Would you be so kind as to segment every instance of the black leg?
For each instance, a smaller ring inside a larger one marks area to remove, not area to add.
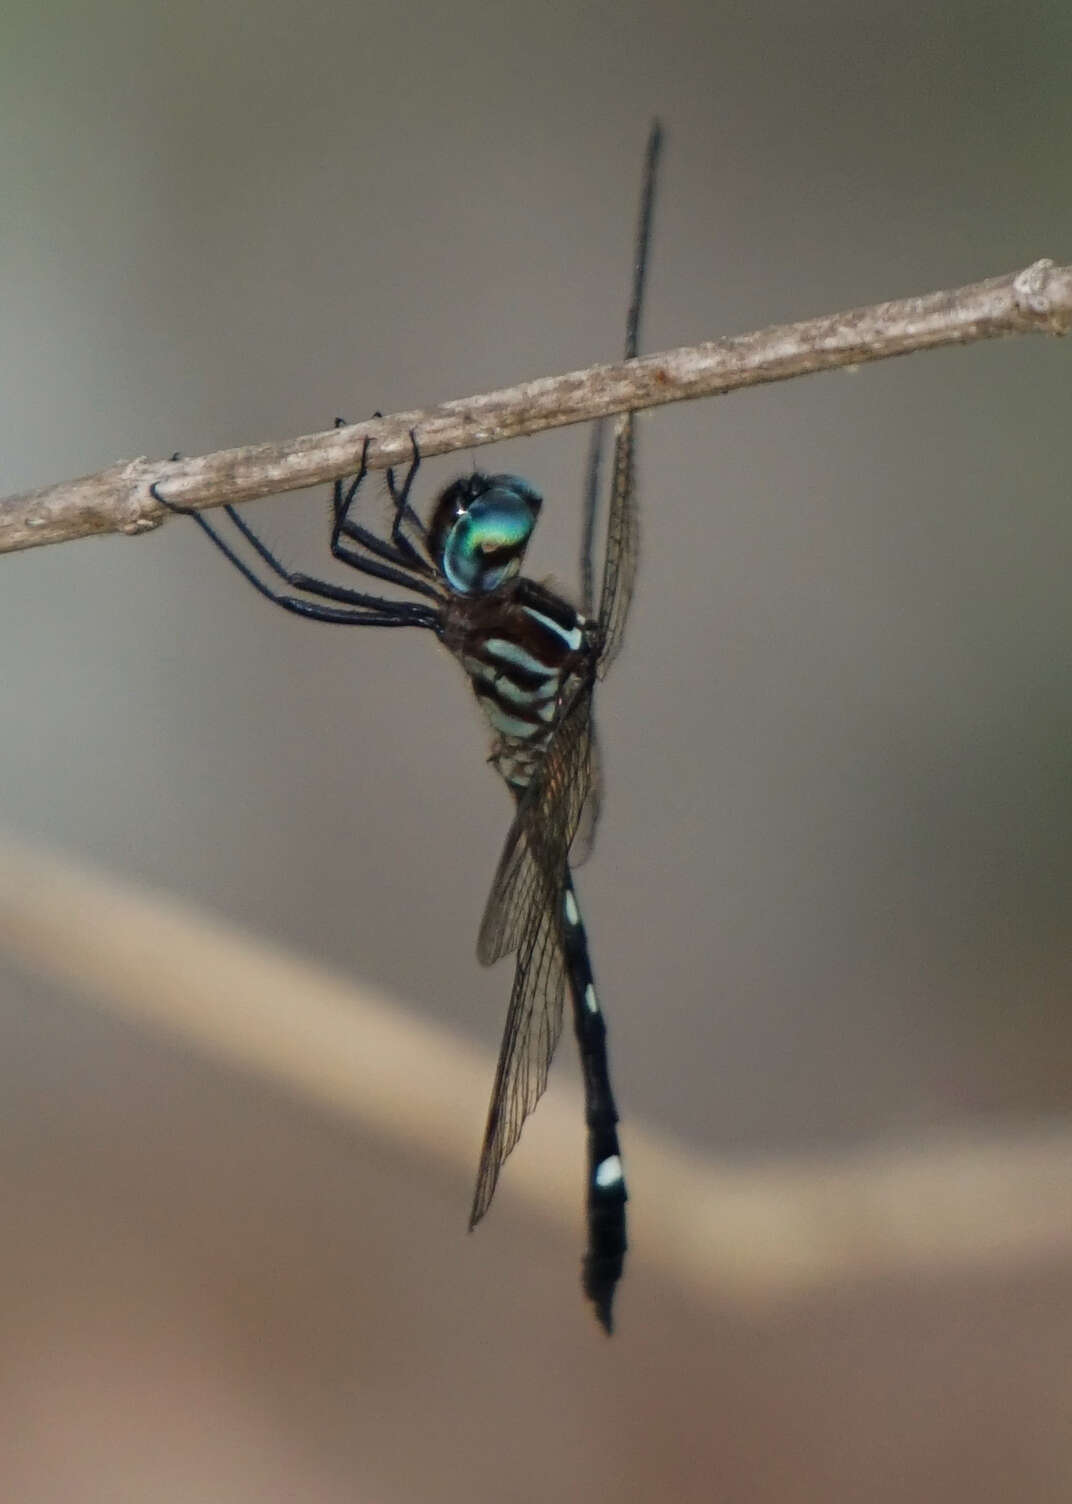
[[[392,607],[397,603],[386,598],[367,595],[330,584],[303,573],[287,570],[233,506],[225,506],[224,510],[241,533],[273,572],[293,587],[334,600],[355,604]],[[439,601],[439,592],[421,580],[412,579],[399,568],[377,563],[341,546],[332,548],[332,553],[342,561],[363,572],[426,595],[435,600]]]
[[[410,625],[438,629],[438,613],[428,607],[348,590],[299,573],[287,571],[231,507],[224,508],[266,564],[281,578],[294,587],[328,600],[343,603],[349,608],[327,606],[277,592],[260,579],[198,510],[169,501],[160,494],[157,482],[149,487],[152,496],[172,512],[192,517],[229,562],[266,598],[286,610],[320,621],[342,624],[393,625]]]
[[[333,483],[332,500],[333,528],[333,541],[337,536],[355,496],[367,473],[367,457],[369,441],[367,435],[363,443],[360,465],[358,472],[350,486],[344,493],[344,477],[337,477]],[[336,416],[334,425],[336,429],[348,425],[345,419]]]
[[[424,538],[424,525],[409,504],[409,493],[421,463],[421,452],[416,445],[416,429],[409,429],[409,441],[413,446],[413,456],[400,490],[394,484],[394,466],[388,466],[386,473],[386,487],[391,493],[391,500],[394,504],[394,525],[391,529],[391,540],[407,547],[413,547],[408,538],[400,530],[404,519],[418,530],[419,534]]]
[[[405,571],[433,579],[436,571],[400,530],[397,510],[390,543],[378,537],[367,528],[350,520],[349,512],[368,471],[367,456],[369,441],[365,438],[359,470],[350,485],[344,492],[342,480],[336,480],[333,488],[332,503],[334,521],[330,552],[343,563],[439,599],[439,592],[431,587],[423,586],[408,577]],[[367,551],[403,572],[402,576],[373,566],[365,568],[370,563],[340,543],[340,534],[358,543]],[[388,487],[394,501],[395,495],[392,469],[387,470]],[[423,526],[413,512],[408,513],[423,534]],[[344,420],[336,418],[336,427],[344,425]]]

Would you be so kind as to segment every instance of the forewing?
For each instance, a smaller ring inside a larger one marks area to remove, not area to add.
[[[497,868],[478,935],[477,955],[485,966],[517,950],[528,925],[530,909],[546,900],[545,890],[556,891],[561,887],[561,874],[582,823],[592,832],[598,815],[597,762],[592,727],[590,686],[581,684],[565,713],[537,774],[520,801]]]
[[[598,824],[602,809],[603,778],[600,744],[594,721],[590,717],[588,732],[589,737],[588,756],[587,789],[580,811],[576,832],[569,850],[569,864],[571,868],[579,867],[587,861],[593,851]]]
[[[477,955],[482,965],[489,965],[518,949],[534,902],[538,901],[539,873],[525,838],[525,824],[519,807],[509,831],[487,901],[478,936]]]
[[[485,1132],[471,1216],[473,1226],[490,1204],[502,1163],[518,1141],[523,1124],[545,1089],[549,1067],[562,1027],[565,976],[562,946],[562,907],[567,857],[585,807],[592,775],[592,745],[589,685],[582,685],[550,745],[538,776],[521,800],[502,855],[480,931],[477,955],[486,964],[516,949],[517,955],[515,974]]]
[[[519,946],[515,976],[484,1137],[470,1219],[471,1228],[481,1219],[491,1201],[502,1164],[517,1142],[524,1122],[545,1089],[549,1067],[562,1028],[565,979],[558,914],[543,901],[530,909],[529,924]]]
[[[601,628],[601,645],[598,664],[599,677],[603,678],[620,649],[627,616],[633,593],[638,555],[639,531],[634,482],[634,449],[635,419],[631,412],[620,415],[616,423],[613,471],[607,533],[607,543],[598,620]]]

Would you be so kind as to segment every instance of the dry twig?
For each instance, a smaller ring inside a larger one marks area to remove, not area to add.
[[[943,346],[1026,332],[1062,334],[1072,329],[1072,268],[1041,259],[1024,270],[956,289],[885,303],[530,382],[499,391],[285,441],[247,446],[172,462],[138,458],[87,477],[0,500],[0,553],[112,531],[133,534],[153,529],[168,515],[149,493],[149,484],[157,480],[170,501],[201,509],[315,485],[355,471],[366,435],[369,439],[368,464],[372,470],[406,462],[410,456],[409,429],[417,429],[422,453],[430,457],[625,411],[726,393],[735,389]]]

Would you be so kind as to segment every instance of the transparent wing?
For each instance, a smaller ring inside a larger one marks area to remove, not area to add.
[[[550,1064],[562,1027],[565,978],[558,914],[542,900],[531,909],[528,928],[519,947],[514,982],[486,1127],[470,1218],[470,1228],[478,1222],[490,1205],[502,1164],[518,1140],[524,1122],[545,1089]]]
[[[538,895],[540,875],[524,836],[524,825],[519,810],[510,828],[486,905],[477,940],[477,957],[486,966],[518,950],[534,899]]]
[[[587,464],[580,565],[582,610],[586,617],[592,617],[595,608],[594,557],[596,519],[598,507],[603,441],[604,421],[598,420],[593,424],[589,444],[589,452]]]
[[[584,864],[592,854],[599,820],[602,810],[603,780],[600,744],[594,721],[589,720],[588,787],[580,812],[577,829],[570,847],[568,857],[570,867],[575,868]]]
[[[638,548],[638,522],[634,491],[635,418],[631,412],[620,415],[615,424],[614,456],[606,551],[599,612],[602,640],[598,671],[601,679],[619,652],[634,585]],[[660,124],[655,121],[650,132],[645,159],[635,250],[631,297],[627,315],[624,354],[627,361],[637,356],[641,314],[643,307],[650,245],[656,177],[662,138]],[[594,441],[590,469],[589,490],[597,473]],[[586,527],[586,546],[591,546],[591,526]]]
[[[565,983],[561,916],[568,851],[585,806],[591,774],[590,688],[582,685],[548,751],[539,775],[521,800],[501,858],[480,931],[477,956],[486,964],[516,950],[516,969],[484,1137],[470,1221],[474,1226],[490,1205],[502,1164],[517,1142],[524,1122],[545,1090],[550,1063],[561,1032]]]
[[[530,909],[561,887],[562,872],[580,826],[593,827],[598,810],[598,794],[592,793],[598,771],[591,716],[591,686],[581,684],[567,710],[537,775],[520,801],[496,871],[479,932],[476,954],[485,966],[518,949],[528,923]]]
[[[601,644],[598,665],[599,678],[603,677],[620,650],[626,620],[633,593],[639,546],[639,527],[634,485],[634,449],[635,419],[631,412],[620,415],[615,424],[614,460],[607,532],[607,545],[598,618],[601,630]]]

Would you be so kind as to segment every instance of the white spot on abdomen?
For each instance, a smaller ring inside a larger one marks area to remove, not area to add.
[[[585,989],[585,1003],[589,1012],[593,1014],[598,1014],[600,1010],[593,985],[590,982]]]
[[[579,923],[579,914],[575,900],[571,891],[567,890],[565,895],[564,904],[565,915],[570,925],[575,926]]]
[[[594,1175],[595,1185],[601,1189],[609,1189],[621,1182],[623,1178],[623,1173],[621,1161],[619,1155],[612,1155],[601,1161],[596,1168]]]

